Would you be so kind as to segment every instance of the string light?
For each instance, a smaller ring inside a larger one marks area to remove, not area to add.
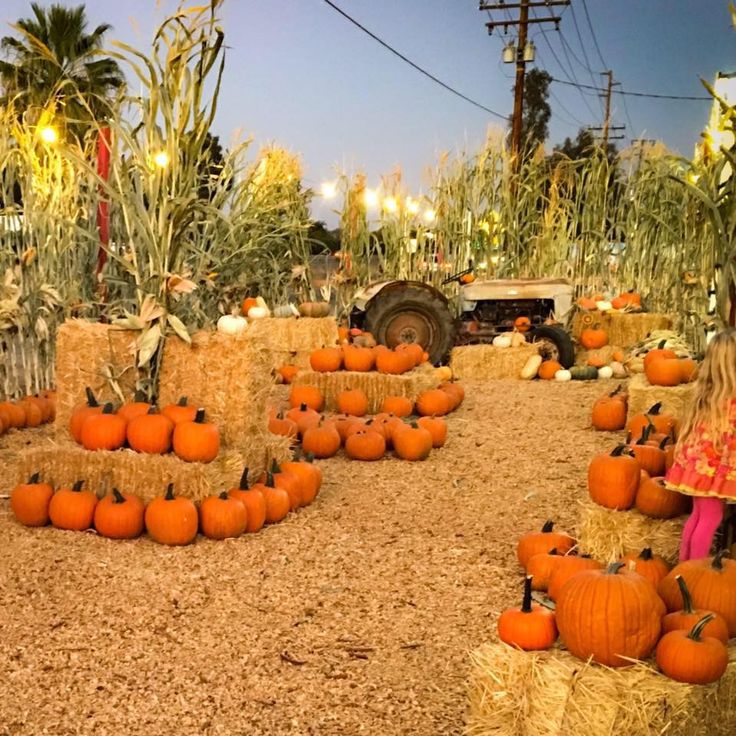
[[[405,205],[406,210],[412,215],[416,215],[419,211],[420,206],[418,202],[410,197],[407,197]]]
[[[160,168],[164,168],[168,166],[170,161],[168,154],[164,151],[159,151],[154,155],[153,160],[155,165]]]
[[[379,202],[379,198],[378,193],[375,189],[366,189],[363,196],[365,207],[372,208],[377,206]]]
[[[427,209],[423,214],[423,218],[425,222],[429,223],[433,222],[436,218],[436,212],[432,209]]]
[[[328,199],[332,199],[336,197],[337,193],[337,187],[335,182],[323,182],[321,185],[321,194],[323,198]]]
[[[51,126],[44,126],[40,131],[40,136],[43,142],[49,144],[55,144],[58,140],[58,134],[55,128]]]
[[[383,209],[387,212],[391,213],[395,213],[398,209],[398,205],[397,201],[394,197],[390,196],[383,199]]]

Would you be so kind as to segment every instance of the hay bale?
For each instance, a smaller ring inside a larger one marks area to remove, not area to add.
[[[511,348],[498,348],[491,345],[475,345],[454,347],[451,352],[450,365],[454,377],[463,380],[474,380],[517,379],[528,358],[538,353],[538,348],[534,343]]]
[[[655,330],[670,329],[672,325],[672,318],[668,315],[645,312],[612,312],[604,313],[579,310],[574,317],[572,324],[572,335],[578,341],[582,330],[594,324],[598,324],[607,332],[610,344],[621,346],[625,348],[631,347]]]
[[[468,690],[469,713],[466,733],[470,736],[597,736],[652,736],[664,734],[668,736],[731,736],[736,730],[736,646],[731,645],[728,669],[721,680],[709,686],[692,686],[670,680],[645,662],[624,668],[612,669],[580,660],[558,646],[546,652],[525,652],[501,643],[486,643],[471,653],[471,671]]]
[[[290,457],[290,450],[282,437],[261,445],[254,446],[245,454],[234,450],[221,452],[216,460],[208,464],[184,462],[174,455],[143,455],[127,449],[115,451],[89,451],[71,442],[48,442],[20,453],[17,482],[24,482],[35,472],[40,472],[42,477],[56,487],[64,486],[69,487],[77,480],[84,480],[90,489],[102,496],[114,487],[126,492],[136,493],[145,503],[165,492],[168,483],[174,483],[175,493],[198,501],[237,484],[244,468],[249,467],[254,475],[262,473],[274,457],[281,462]]]
[[[175,402],[182,394],[188,397],[189,403],[204,407],[210,420],[219,426],[223,448],[246,452],[250,444],[261,442],[267,431],[267,418],[266,405],[271,386],[269,355],[261,349],[260,340],[249,334],[229,335],[217,332],[199,332],[192,336],[192,345],[173,337],[166,340],[162,356],[159,384],[159,402],[161,406]]]
[[[624,554],[637,554],[647,547],[652,548],[653,552],[671,563],[677,563],[682,530],[687,516],[667,520],[650,518],[635,510],[617,511],[602,507],[590,500],[581,501],[581,512],[578,533],[578,544],[580,551],[604,562],[616,561]]]
[[[85,400],[85,387],[89,386],[100,400],[119,402],[122,396],[131,396],[134,392],[137,378],[136,363],[136,333],[99,323],[93,323],[79,319],[71,319],[64,322],[57,331],[55,374],[55,383],[57,391],[57,403],[55,430],[59,438],[69,438],[68,426],[73,408]],[[113,389],[113,383],[117,384],[121,393],[117,394]]]
[[[652,386],[644,374],[637,374],[630,379],[628,386],[629,397],[628,402],[628,411],[629,417],[644,412],[657,402],[661,402],[663,411],[679,417],[683,416],[692,396],[694,389],[694,383],[688,383],[672,387]]]
[[[337,394],[346,389],[360,389],[368,396],[368,413],[373,414],[378,413],[386,396],[405,396],[414,401],[422,391],[436,387],[439,383],[435,369],[426,363],[402,375],[392,375],[375,372],[362,372],[342,371],[331,373],[325,373],[310,371],[302,371],[293,379],[293,384],[315,386],[321,391],[325,398],[327,410],[335,411]]]
[[[617,350],[624,351],[620,346],[612,345],[608,345],[598,349],[588,350],[578,344],[576,351],[576,365],[587,365],[589,359],[594,358],[601,360],[606,365],[613,361],[613,355]]]
[[[269,318],[255,321],[248,327],[248,333],[251,338],[258,341],[262,348],[268,353],[272,369],[287,363],[295,364],[302,368],[310,368],[309,356],[312,351],[321,347],[335,345],[338,340],[337,322],[334,317],[324,318]]]

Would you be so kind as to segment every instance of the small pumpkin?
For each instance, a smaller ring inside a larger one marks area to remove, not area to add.
[[[174,496],[173,489],[173,483],[169,483],[165,495],[154,498],[146,507],[144,518],[145,526],[150,537],[158,543],[173,546],[187,545],[196,539],[198,527],[198,516],[196,507],[192,501],[187,498]]]
[[[43,526],[49,523],[49,504],[54,492],[51,484],[39,482],[40,474],[35,472],[26,483],[17,484],[11,493],[10,501],[11,509],[16,519],[23,525],[32,527]]]
[[[513,331],[510,336],[511,344],[511,348],[519,347],[527,344],[527,340],[525,334],[522,332],[517,331]]]
[[[647,379],[651,385],[664,386],[670,387],[677,386],[681,383],[681,370],[679,358],[658,358],[645,365],[645,374]]]
[[[531,327],[531,322],[529,317],[525,316],[518,316],[514,321],[514,327],[518,332],[523,333],[528,332]]]
[[[278,368],[278,373],[282,380],[286,384],[291,384],[296,375],[299,373],[300,369],[298,366],[291,364],[284,364]]]
[[[297,428],[298,435],[302,437],[307,430],[318,425],[321,419],[321,415],[315,410],[310,408],[306,403],[302,403],[299,407],[290,409],[286,414],[286,418],[294,423]]]
[[[410,416],[414,410],[414,406],[411,400],[404,396],[387,396],[384,400],[381,407],[381,413],[392,414],[398,417],[403,417]]]
[[[676,681],[691,684],[705,685],[718,681],[726,671],[729,658],[727,647],[723,642],[713,637],[703,636],[703,629],[712,619],[712,614],[704,616],[689,632],[679,630],[671,631],[663,636],[656,648],[656,661],[661,671],[667,676]]]
[[[242,315],[247,316],[250,309],[254,307],[258,306],[258,300],[254,297],[246,297],[242,303]]]
[[[452,369],[448,366],[440,366],[436,368],[434,373],[436,378],[440,383],[452,380],[453,376]]]
[[[70,488],[62,488],[56,491],[49,502],[49,518],[54,527],[65,530],[84,531],[92,525],[94,511],[98,501],[97,496],[91,491],[83,490],[83,481],[79,480]]]
[[[596,368],[589,366],[573,366],[569,369],[572,380],[595,380],[598,376],[598,371]]]
[[[268,430],[270,433],[291,438],[296,438],[299,432],[297,424],[291,419],[285,417],[281,411],[269,418],[268,426]]]
[[[70,420],[70,432],[72,436],[77,443],[81,443],[81,437],[82,427],[87,417],[102,412],[103,408],[97,401],[91,389],[87,386],[85,390],[87,398],[86,402],[76,407],[73,411]]]
[[[193,421],[179,423],[174,429],[172,439],[172,446],[175,453],[179,458],[188,462],[195,462],[208,463],[214,460],[218,455],[220,446],[220,436],[218,427],[211,423],[205,422],[205,409],[199,408]]]
[[[223,315],[218,320],[216,326],[217,331],[223,334],[230,335],[238,335],[243,333],[246,329],[248,325],[248,321],[245,317],[237,315]],[[256,307],[251,307],[252,309]]]
[[[492,341],[492,346],[498,348],[503,349],[510,348],[512,343],[511,339],[510,334],[504,333],[495,336]]]
[[[30,398],[26,397],[15,404],[23,409],[25,418],[24,425],[26,427],[39,427],[43,421],[43,411],[40,403],[32,397]]]
[[[373,369],[375,361],[375,357],[372,349],[353,345],[343,345],[343,359],[345,370],[357,372],[367,372]]]
[[[558,362],[554,360],[545,360],[539,365],[538,372],[539,379],[548,380],[553,380],[558,370],[563,370],[563,366]]]
[[[269,470],[265,482],[254,484],[251,490],[257,491],[262,493],[265,503],[266,511],[265,520],[268,524],[281,522],[288,514],[291,507],[289,496],[285,490],[276,486],[272,475]]]
[[[324,406],[324,398],[320,390],[314,386],[304,385],[292,385],[289,396],[289,405],[293,408],[297,408],[304,404],[308,407],[318,412],[322,410]]]
[[[440,384],[438,388],[448,394],[452,401],[451,407],[453,411],[463,403],[465,396],[465,392],[461,384],[456,381],[450,381]]]
[[[698,365],[695,360],[688,358],[679,358],[680,378],[680,382],[685,383],[692,381],[697,377]]]
[[[0,402],[0,408],[7,420],[8,427],[20,429],[24,427],[26,422],[26,412],[24,406],[19,403],[10,401]]]
[[[398,352],[406,352],[411,358],[413,366],[419,366],[423,361],[425,353],[423,347],[417,343],[399,343],[395,349]]]
[[[375,360],[376,368],[379,373],[390,374],[396,375],[405,373],[414,367],[414,363],[411,354],[404,351],[398,351],[385,349],[375,352]]]
[[[600,325],[595,325],[582,330],[580,336],[580,342],[587,350],[594,350],[602,348],[608,344],[608,335],[605,330],[600,327]]]
[[[127,424],[135,418],[139,416],[144,415],[149,411],[151,404],[147,401],[144,392],[137,390],[133,401],[126,403],[119,407],[116,413],[124,419]]]
[[[655,431],[664,435],[670,435],[676,438],[677,428],[677,420],[673,415],[662,412],[662,402],[657,402],[648,409],[646,413],[633,415],[626,427],[630,434],[630,441],[634,442],[640,438],[647,427],[651,424],[655,426]]]
[[[421,461],[428,457],[432,447],[432,436],[428,430],[418,426],[415,422],[399,431],[393,431],[392,437],[395,454],[402,459],[412,461]]]
[[[521,609],[507,609],[503,611],[498,621],[498,631],[499,639],[510,646],[514,646],[526,651],[543,650],[551,648],[558,636],[554,613],[546,607],[536,604],[532,604],[532,576],[525,576],[524,591]]]
[[[249,468],[245,467],[237,488],[232,488],[228,491],[228,495],[240,501],[246,511],[246,521],[245,532],[252,533],[258,532],[264,526],[266,518],[266,503],[262,492],[257,489],[250,488],[248,481]]]
[[[728,627],[723,617],[711,611],[703,609],[694,609],[691,596],[686,583],[682,576],[678,574],[675,579],[679,587],[683,602],[682,610],[672,612],[665,615],[663,619],[663,633],[676,630],[683,630],[688,631],[706,615],[714,616],[705,626],[702,633],[706,636],[717,638],[725,644],[729,639]]]
[[[566,382],[572,380],[572,375],[570,370],[564,369],[556,371],[554,377],[555,381],[562,382]]]
[[[386,449],[386,442],[384,437],[381,433],[365,429],[361,429],[348,436],[345,442],[345,450],[348,457],[355,460],[366,461],[374,461],[379,460],[384,456]]]
[[[657,348],[648,351],[643,360],[644,369],[645,371],[650,364],[660,359],[673,359],[677,357],[677,354],[672,350],[666,347],[666,340],[663,340],[659,343]]]
[[[135,494],[121,493],[117,488],[113,488],[112,494],[107,495],[98,502],[94,511],[93,521],[95,528],[100,535],[113,539],[132,539],[141,535],[144,528],[144,519],[145,507],[143,501]]]
[[[670,566],[663,558],[654,556],[651,548],[645,548],[637,555],[630,554],[622,557],[620,561],[625,564],[627,569],[632,570],[649,580],[656,588],[659,583],[670,571]]]
[[[440,389],[432,389],[421,392],[416,399],[416,410],[419,415],[424,416],[443,416],[449,413],[453,407],[453,398],[446,392]]]
[[[554,523],[551,519],[543,524],[540,532],[531,532],[522,536],[517,544],[517,559],[524,569],[533,555],[548,553],[554,548],[563,556],[575,546],[576,540],[565,532],[554,531]]]
[[[223,491],[219,495],[206,497],[200,504],[200,522],[202,533],[208,538],[218,540],[237,537],[243,533],[247,526],[247,510],[240,500]]]
[[[639,464],[640,468],[646,471],[651,476],[663,476],[665,469],[665,457],[664,450],[657,445],[648,444],[648,433],[646,433],[635,442],[629,445],[630,452]]]
[[[103,408],[102,412],[87,416],[82,426],[81,435],[81,444],[85,449],[94,451],[101,450],[116,450],[123,446],[126,440],[126,422],[121,416],[114,414],[112,404],[108,403]]]
[[[167,405],[162,409],[161,413],[165,416],[175,425],[184,422],[194,421],[197,413],[197,407],[189,404],[186,396],[182,396],[176,403]]]
[[[598,368],[598,378],[600,379],[607,380],[614,377],[613,367],[606,365]]]
[[[364,417],[368,410],[368,398],[364,391],[356,388],[351,390],[345,390],[338,393],[336,399],[337,408],[340,413],[358,417]]]
[[[304,451],[311,453],[317,458],[328,458],[334,456],[340,448],[341,444],[340,436],[334,426],[323,423],[305,430],[302,439],[302,446]]]
[[[443,447],[446,441],[448,429],[446,421],[440,417],[426,416],[422,416],[417,421],[418,426],[427,430],[430,434],[432,438],[432,448],[438,448]]]
[[[270,472],[270,476],[273,481],[273,485],[286,491],[289,498],[290,506],[290,510],[295,510],[304,504],[301,479],[298,476],[282,469],[277,460],[273,457]],[[264,474],[260,481],[261,483],[265,483],[268,478],[268,474]]]
[[[635,458],[631,456],[625,445],[619,445],[609,454],[600,454],[594,457],[589,465],[588,472],[588,488],[591,499],[596,503],[607,508],[618,510],[626,510],[631,508],[634,504],[640,480],[640,467]]]
[[[137,452],[149,454],[162,454],[170,452],[174,425],[170,419],[157,411],[152,405],[147,412],[132,419],[127,426],[126,434],[129,447]]]
[[[614,391],[596,400],[593,406],[592,415],[592,423],[594,428],[599,431],[616,431],[624,429],[626,424],[627,412],[627,402],[621,400],[620,395],[623,387],[619,385]]]
[[[527,574],[532,577],[532,590],[541,591],[546,591],[551,577],[557,564],[562,557],[555,548],[547,552],[533,555],[528,561],[526,568]]]
[[[330,306],[328,302],[302,302],[298,307],[299,314],[304,317],[321,318],[328,316],[330,310]]]
[[[653,477],[645,480],[640,484],[636,494],[635,505],[637,510],[641,513],[652,518],[661,519],[670,519],[689,513],[691,502],[690,497],[667,488],[663,477]]]
[[[343,354],[340,348],[326,347],[312,351],[309,358],[312,369],[317,372],[334,372],[339,371],[342,366]]]
[[[303,460],[299,459],[298,454],[293,461],[282,463],[281,467],[283,471],[291,473],[299,478],[301,484],[303,505],[311,504],[315,499],[322,485],[322,472],[320,468],[313,463],[313,455],[307,454]]]
[[[547,594],[551,600],[557,601],[562,590],[567,582],[576,576],[584,572],[595,571],[602,570],[603,564],[587,555],[568,554],[563,556],[554,567],[548,583]]]

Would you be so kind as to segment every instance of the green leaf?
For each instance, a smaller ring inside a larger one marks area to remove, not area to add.
[[[191,338],[187,329],[183,322],[176,316],[169,313],[167,316],[167,322],[177,335],[180,338],[189,344],[191,344]]]

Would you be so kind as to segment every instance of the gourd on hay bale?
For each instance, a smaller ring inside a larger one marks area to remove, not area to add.
[[[636,414],[645,413],[652,405],[662,402],[662,412],[672,414],[677,417],[683,417],[694,392],[694,383],[686,383],[671,387],[651,385],[644,374],[636,374],[628,383],[628,412],[630,417]]]
[[[254,475],[262,473],[274,458],[281,462],[291,457],[288,445],[279,439],[259,448],[255,447],[245,456],[236,450],[222,451],[215,461],[206,464],[184,462],[173,454],[161,455],[140,454],[129,450],[91,452],[71,443],[50,443],[29,449],[22,453],[18,465],[18,482],[25,482],[33,473],[38,472],[55,487],[70,486],[79,479],[84,480],[86,485],[101,496],[113,488],[138,495],[145,503],[163,494],[169,483],[174,483],[176,494],[197,501],[231,487],[236,487],[245,466],[249,467]]]
[[[619,734],[623,736],[652,736],[657,733],[672,736],[693,736],[698,733],[713,736],[730,736],[736,732],[736,645],[729,648],[729,663],[726,673],[718,682],[707,686],[695,686],[674,682],[645,663],[614,669],[582,661],[558,646],[545,652],[525,652],[501,643],[486,643],[471,653],[471,675],[468,688],[469,710],[466,734],[470,736],[592,736]]]
[[[246,452],[249,445],[259,442],[265,434],[267,427],[267,415],[266,406],[271,387],[269,355],[260,348],[259,342],[247,334],[229,335],[216,332],[198,332],[193,335],[191,345],[175,337],[168,338],[164,346],[159,379],[159,404],[163,406],[177,401],[180,396],[187,396],[189,404],[205,408],[208,420],[219,426],[222,447]]]
[[[643,548],[651,548],[653,553],[674,564],[678,559],[679,547],[683,526],[687,517],[683,516],[672,519],[655,519],[644,515],[634,509],[626,511],[617,511],[603,507],[588,499],[581,503],[580,521],[578,525],[578,547],[582,553],[590,554],[594,558],[604,562],[616,561],[626,554],[639,554]]]
[[[79,319],[69,319],[58,328],[56,344],[55,380],[57,392],[57,402],[55,428],[58,438],[69,438],[69,423],[74,407],[85,400],[85,387],[89,386],[101,404],[107,401],[120,402],[122,398],[133,395],[137,378],[136,361],[136,340],[138,333],[99,323],[94,323]],[[116,383],[121,393],[117,394],[111,386]]]
[[[626,348],[633,346],[653,331],[669,329],[672,325],[672,319],[669,315],[645,312],[592,312],[580,310],[575,315],[572,322],[572,336],[579,341],[583,330],[597,324],[607,333],[609,344],[622,346]]]
[[[302,317],[298,318],[267,318],[254,321],[247,330],[249,337],[258,342],[260,348],[268,354],[272,369],[288,363],[304,368],[310,368],[309,357],[311,352],[322,347],[335,345],[338,340],[337,322],[334,317],[317,318]]]
[[[455,378],[462,380],[485,380],[519,378],[522,369],[529,358],[538,353],[538,348],[535,344],[529,343],[515,347],[501,348],[490,345],[479,345],[459,346],[452,349],[450,360],[450,367]]]
[[[428,364],[423,364],[404,374],[398,375],[373,372],[340,371],[329,373],[310,371],[299,372],[293,381],[293,385],[309,385],[318,388],[325,398],[326,408],[331,411],[337,410],[336,398],[338,394],[345,390],[359,389],[365,393],[368,399],[368,414],[374,414],[380,411],[382,403],[387,396],[405,396],[414,401],[422,391],[437,387],[440,382],[434,368]]]

